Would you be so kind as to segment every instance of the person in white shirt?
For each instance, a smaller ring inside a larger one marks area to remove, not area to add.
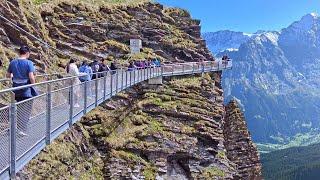
[[[81,82],[78,77],[76,77],[72,79],[73,85],[73,90],[74,102],[74,106],[75,108],[79,108],[80,107],[79,103],[81,90],[80,91],[80,86]],[[77,62],[73,59],[72,58],[69,62],[69,63],[66,68],[68,75],[72,76],[87,75],[84,73],[80,73],[78,68],[75,62]]]

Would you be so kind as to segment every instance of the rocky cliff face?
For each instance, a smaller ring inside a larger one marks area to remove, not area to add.
[[[161,86],[152,86],[145,84],[133,88],[124,93],[120,94],[88,115],[69,132],[47,148],[21,172],[20,177],[29,178],[44,178],[57,177],[62,178],[81,177],[89,177],[109,179],[230,179],[261,179],[261,166],[257,151],[251,140],[242,115],[236,103],[232,102],[225,110],[223,103],[223,91],[220,84],[220,74],[207,75],[203,77],[186,77],[169,79]]]
[[[240,179],[257,179],[261,178],[261,168],[260,159],[259,155],[256,150],[256,146],[252,142],[251,136],[248,131],[244,116],[239,107],[237,102],[233,99],[226,107],[226,112],[224,128],[225,145],[227,150],[227,156],[230,160],[236,164],[240,175]]]
[[[245,164],[239,164],[229,156],[226,133],[229,129],[224,126],[226,114],[223,103],[223,91],[221,85],[221,74],[217,73],[198,77],[186,77],[167,79],[162,86],[151,86],[144,84],[132,88],[102,105],[90,113],[69,131],[57,139],[32,161],[19,175],[20,179],[40,178],[77,179],[165,179],[169,178],[184,179],[240,179],[246,171],[249,177],[260,177],[260,171],[254,176],[249,176],[257,167],[257,162],[248,160],[246,164],[253,167],[245,170],[239,170]],[[45,48],[4,21],[0,21],[1,35],[1,56],[6,67],[9,59],[15,56],[14,49],[21,44],[29,44],[34,52],[33,59],[39,72],[62,71],[70,56],[82,59],[105,58],[109,60],[116,60],[121,64],[126,64],[129,57],[135,60],[156,56],[163,61],[172,62],[210,60],[214,59],[205,46],[205,42],[200,38],[200,21],[191,19],[189,13],[179,9],[165,8],[160,4],[147,3],[116,6],[96,6],[88,4],[56,1],[35,8],[28,0],[0,1],[0,8],[7,18],[12,19],[30,32],[47,41],[53,46],[71,55],[64,55]],[[133,37],[142,39],[144,48],[141,53],[134,56],[128,56],[129,50],[129,39]],[[247,152],[248,157],[254,157],[257,151],[253,149]],[[246,157],[240,153],[235,155],[242,160]],[[242,138],[249,139],[249,134],[241,134]]]
[[[38,67],[38,72],[61,71],[67,63],[70,56],[80,59],[87,59],[92,60],[98,58],[108,58],[110,61],[115,59],[120,63],[126,63],[129,57],[135,60],[158,56],[162,61],[179,62],[188,61],[213,60],[213,57],[206,47],[204,42],[200,37],[200,21],[191,19],[189,13],[185,10],[166,8],[159,4],[151,4],[153,3],[115,6],[97,6],[80,2],[76,3],[67,1],[61,2],[59,1],[45,4],[39,7],[32,6],[29,0],[0,1],[0,9],[4,16],[14,21],[29,32],[42,39],[46,40],[49,44],[70,55],[61,54],[55,51],[46,48],[34,39],[19,31],[10,24],[5,21],[0,21],[0,36],[1,38],[0,55],[7,66],[9,59],[16,56],[15,49],[22,44],[27,44],[32,48],[33,54],[32,59]],[[129,42],[130,38],[137,38],[142,39],[144,48],[141,53],[134,56],[129,56]]]

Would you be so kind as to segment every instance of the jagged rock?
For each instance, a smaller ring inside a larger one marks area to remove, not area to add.
[[[226,115],[224,127],[225,145],[227,152],[227,157],[237,165],[240,180],[241,179],[262,179],[260,159],[257,150],[256,146],[254,145],[252,141],[249,133],[242,113],[236,101],[232,100],[226,107]]]

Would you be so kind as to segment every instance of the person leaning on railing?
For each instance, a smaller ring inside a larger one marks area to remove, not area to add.
[[[13,87],[17,87],[24,86],[30,84],[35,84],[35,74],[34,76],[35,68],[33,62],[28,59],[30,56],[30,50],[28,46],[22,46],[19,51],[19,58],[12,60],[9,65],[7,72],[7,78],[12,78]],[[19,135],[26,136],[27,134],[27,128],[28,122],[30,118],[32,109],[33,101],[29,100],[17,106],[17,110],[18,130]],[[17,90],[14,91],[15,95],[15,100],[18,102],[24,101],[38,95],[34,87],[30,87]]]

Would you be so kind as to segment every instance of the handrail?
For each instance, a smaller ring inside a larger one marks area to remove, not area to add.
[[[58,79],[41,82],[27,85],[16,87],[10,88],[8,89],[0,90],[0,94],[12,91],[20,90],[25,88],[29,88],[31,87],[43,85],[49,83],[53,83],[61,81],[69,80],[73,78],[77,78],[89,75],[87,74],[81,74],[83,75],[71,76],[66,76],[68,77]],[[161,64],[162,67],[166,67],[170,66],[170,67],[178,65],[180,66],[183,65],[191,65],[196,64],[200,65],[208,63],[212,64],[213,63],[218,63],[220,62],[212,61],[206,61],[202,62],[191,62],[172,64]],[[90,74],[91,75],[97,75],[104,74],[110,72],[117,72],[117,70],[110,70],[108,71],[98,72]],[[153,68],[156,66],[147,66],[144,68],[138,67],[134,68],[137,69]],[[129,69],[128,67],[127,70]],[[123,69],[122,67],[121,69]]]

